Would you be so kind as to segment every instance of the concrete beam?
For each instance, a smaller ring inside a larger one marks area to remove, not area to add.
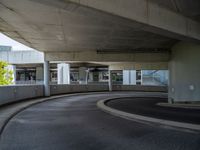
[[[193,20],[180,14],[167,9],[159,5],[148,0],[68,0],[65,2],[71,2],[75,3],[79,5],[88,7],[101,11],[114,15],[115,15],[143,24],[143,30],[149,31],[152,32],[170,37],[182,40],[195,41],[200,41],[200,23]]]
[[[167,70],[168,68],[168,62],[153,62],[149,63],[141,62],[136,62],[134,63],[121,63],[111,64],[109,67],[110,70]]]
[[[73,51],[75,52],[59,52],[53,53],[49,52],[45,53],[45,59],[49,61],[81,61],[85,62],[89,61],[100,62],[168,62],[170,57],[170,55],[168,52],[164,53],[109,53],[98,53],[95,51],[85,51],[77,52]]]
[[[6,61],[7,62],[11,64],[30,64],[43,63],[44,61],[44,57],[43,53],[36,51],[0,51],[0,60]]]

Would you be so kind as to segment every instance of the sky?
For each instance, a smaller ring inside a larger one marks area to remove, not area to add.
[[[12,46],[12,49],[15,50],[33,50],[33,49],[22,44],[14,40],[13,40],[5,35],[1,33],[0,34],[0,45],[5,46]]]

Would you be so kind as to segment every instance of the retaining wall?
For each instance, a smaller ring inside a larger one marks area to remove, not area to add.
[[[0,105],[6,104],[23,100],[28,99],[40,97],[44,96],[44,89],[43,85],[17,85],[13,86],[0,86]],[[50,89],[51,95],[65,94],[70,93],[90,92],[102,92],[107,91],[109,90],[108,85],[50,85]],[[136,91],[155,92],[167,92],[167,87],[163,86],[139,86],[119,85],[113,85],[113,91]]]
[[[22,100],[27,99],[39,97],[42,97],[44,95],[43,90],[43,85],[16,85],[14,86],[0,86],[0,105],[5,104]]]

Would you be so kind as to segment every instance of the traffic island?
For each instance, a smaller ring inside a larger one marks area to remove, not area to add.
[[[167,98],[155,97],[125,97],[123,98],[107,99],[99,101],[97,104],[98,107],[104,111],[116,116],[135,121],[137,121],[145,123],[149,123],[149,122],[164,126],[170,126],[174,127],[200,131],[200,109],[197,109],[193,108],[193,109],[170,107],[165,107],[157,105],[157,103],[165,103],[167,100]]]

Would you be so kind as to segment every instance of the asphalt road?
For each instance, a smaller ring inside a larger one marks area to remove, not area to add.
[[[96,107],[96,102],[107,97],[124,96],[127,94],[117,93],[112,93],[110,94],[101,94],[78,96],[69,97],[56,99],[56,100],[44,102],[31,107],[23,111],[13,118],[7,125],[0,139],[0,150],[200,150],[200,133],[172,128],[163,126],[158,126],[151,124],[144,124],[113,116],[103,112]],[[127,95],[131,95],[129,92]]]
[[[135,97],[131,98],[119,98],[111,100],[106,103],[109,107],[114,108],[118,110],[121,110],[125,112],[142,115],[151,117],[156,118],[162,119],[175,121],[182,122],[197,124],[200,124],[200,109],[177,108],[171,107],[165,107],[157,105],[157,103],[162,102],[167,102],[167,98],[163,98],[147,97],[149,98],[141,97]]]

